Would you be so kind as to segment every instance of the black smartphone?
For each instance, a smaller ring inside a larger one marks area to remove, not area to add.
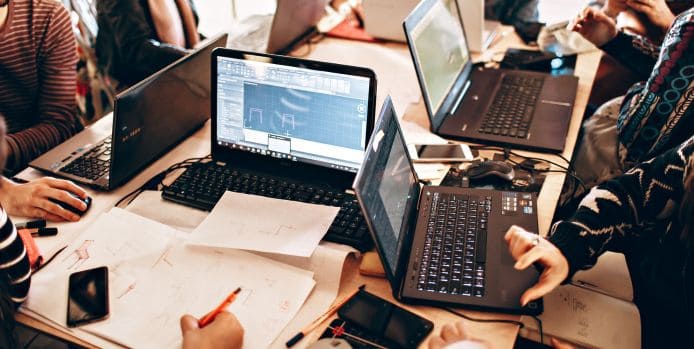
[[[369,332],[383,337],[389,343],[388,347],[401,348],[416,348],[433,329],[433,323],[424,318],[366,291],[361,290],[338,310],[338,317],[360,327]]]
[[[109,314],[108,270],[105,266],[73,273],[69,276],[67,318],[67,323],[68,327],[73,327],[92,322],[108,318]]]
[[[545,23],[537,22],[519,22],[514,25],[514,29],[525,43],[529,45],[533,45],[537,43],[537,40],[540,32],[545,25]]]

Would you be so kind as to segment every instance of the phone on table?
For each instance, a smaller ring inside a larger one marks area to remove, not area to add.
[[[475,157],[474,153],[467,144],[412,144],[408,145],[413,162],[459,162],[472,161]]]
[[[67,323],[68,327],[73,327],[97,321],[108,318],[109,314],[108,272],[108,268],[104,266],[73,273],[69,277],[67,316]]]
[[[361,290],[346,303],[338,309],[338,317],[368,332],[381,338],[382,344],[390,348],[416,348],[433,329],[433,323],[422,317],[368,292]]]

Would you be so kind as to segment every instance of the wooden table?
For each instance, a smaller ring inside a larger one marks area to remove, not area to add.
[[[407,47],[403,44],[385,43],[374,44],[327,38],[317,44],[297,49],[294,53],[309,58],[370,67],[378,74],[378,93],[377,112],[387,94],[391,94],[397,106],[407,106],[403,119],[414,122],[428,130],[429,124]],[[113,192],[108,193],[89,191],[94,199],[94,206],[81,222],[61,224],[61,234],[66,239],[76,235],[88,226],[100,213],[112,207],[119,198],[138,187],[153,175],[173,164],[187,158],[209,154],[210,126],[209,121],[205,127],[145,170],[124,186]],[[579,85],[565,150],[562,155],[567,158],[571,158],[583,115],[600,57],[599,51],[580,55],[576,67],[576,74],[579,78]],[[362,276],[358,272],[360,260],[349,256],[344,266],[338,300],[350,293],[362,284],[366,284],[367,290],[394,302],[389,284],[385,279]],[[548,173],[538,199],[540,232],[544,234],[548,232],[565,175],[561,173]],[[482,338],[490,343],[493,348],[512,348],[519,329],[513,324],[466,322],[473,337]],[[457,316],[439,308],[404,305],[409,309],[433,321],[435,325],[434,333],[438,333],[442,325],[460,320]],[[20,313],[16,319],[27,325],[85,346],[92,346],[72,336],[63,329],[53,327],[39,320]],[[523,47],[519,38],[507,27],[508,34],[491,49],[501,52],[507,47]],[[466,315],[483,319],[519,320],[520,316],[463,310]],[[556,155],[519,151],[523,155],[545,158],[562,164],[562,159]],[[50,255],[61,245],[58,241],[43,240],[43,251]],[[309,343],[315,340],[327,325],[328,320],[319,328],[301,342]],[[21,174],[27,180],[41,175],[37,171],[27,170]],[[408,102],[416,103],[408,106]],[[98,122],[94,127],[100,127]]]

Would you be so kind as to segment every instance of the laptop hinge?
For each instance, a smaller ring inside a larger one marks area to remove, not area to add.
[[[471,82],[472,81],[468,80],[463,87],[458,97],[450,110],[449,114],[453,115],[454,114],[455,114],[461,103],[463,98],[465,95],[470,86]]]

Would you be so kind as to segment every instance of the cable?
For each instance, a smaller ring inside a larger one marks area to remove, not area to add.
[[[542,323],[541,319],[537,316],[533,315],[532,316],[536,321],[538,325],[538,329],[540,338],[540,344],[544,344],[544,339]]]
[[[442,309],[462,318],[470,321],[482,323],[503,323],[515,325],[519,326],[519,329],[521,329],[525,326],[522,322],[514,320],[500,319],[484,319],[474,318],[459,312],[447,307],[439,307]]]
[[[182,168],[187,168],[196,163],[199,163],[207,159],[211,159],[211,155],[208,155],[204,157],[189,158],[173,165],[154,176],[142,185],[136,189],[122,197],[115,205],[117,207],[127,200],[126,206],[128,205],[144,191],[153,189],[158,190],[159,186],[163,186],[164,179],[173,172]]]

